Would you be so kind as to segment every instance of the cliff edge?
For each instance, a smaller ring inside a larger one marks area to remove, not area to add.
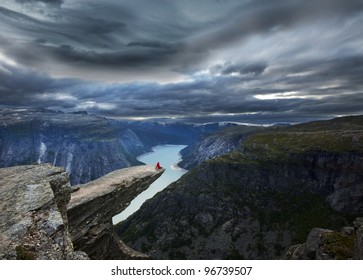
[[[128,247],[120,240],[113,230],[112,217],[124,210],[137,195],[149,187],[165,170],[159,171],[150,166],[137,166],[135,167],[127,168],[114,171],[96,180],[80,186],[78,190],[72,194],[70,202],[68,206],[68,213],[71,238],[75,247],[79,250],[85,251],[89,255],[91,259],[140,259],[148,258],[148,256],[137,252]]]
[[[0,222],[0,259],[87,259],[88,257],[83,253],[79,252],[75,252],[69,234],[67,217],[63,215],[66,213],[66,206],[69,202],[70,194],[69,175],[61,168],[52,166],[48,164],[42,165],[27,165],[0,169],[0,193],[1,197],[0,206],[1,211]],[[52,187],[56,187],[56,192],[52,192]]]
[[[112,258],[116,259],[131,258],[144,258],[148,256],[136,252],[124,245],[113,233],[112,216],[123,210],[135,196],[148,187],[164,171],[156,171],[152,167],[142,166],[115,171],[95,181],[85,185],[81,185],[77,191],[72,194],[68,174],[60,167],[56,167],[49,164],[42,164],[38,165],[26,165],[0,169],[0,209],[2,213],[0,217],[0,259],[86,259],[91,258],[95,259]]]

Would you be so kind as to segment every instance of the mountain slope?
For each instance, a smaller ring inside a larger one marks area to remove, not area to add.
[[[136,135],[130,130],[121,130],[116,127],[108,119],[92,115],[84,114],[68,114],[42,109],[5,110],[0,111],[0,167],[5,167],[26,164],[47,162],[57,166],[63,166],[71,175],[72,184],[83,183],[97,178],[113,170],[141,163],[136,160],[136,156],[148,150]]]
[[[162,144],[189,144],[193,143],[206,133],[214,132],[222,128],[217,124],[198,125],[175,123],[168,124],[145,122],[122,122],[88,114],[86,112],[66,113],[39,108],[34,109],[0,109],[0,167],[7,167],[26,164],[43,163],[50,163],[54,165],[64,167],[70,174],[72,185],[85,183],[98,178],[114,170],[141,164],[136,158],[140,155],[149,151],[151,147]]]
[[[143,205],[141,209],[124,222],[117,226],[118,233],[128,245],[149,254],[156,259],[226,259],[230,258],[271,259],[281,258],[290,245],[304,242],[310,230],[316,227],[338,229],[363,213],[363,116],[335,119],[330,121],[316,122],[284,128],[276,128],[257,134],[251,135],[244,143],[242,149],[203,163]]]
[[[223,155],[227,153],[241,148],[242,143],[252,134],[256,133],[265,129],[264,127],[252,126],[238,125],[240,126],[228,127],[217,132],[212,134],[207,135],[200,140],[185,148],[181,151],[182,161],[177,164],[183,168],[188,170],[196,166],[205,160],[214,158]]]

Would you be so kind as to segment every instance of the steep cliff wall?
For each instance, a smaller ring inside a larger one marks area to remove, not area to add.
[[[4,168],[0,169],[0,259],[89,259],[88,255],[95,259],[112,258],[116,259],[133,258],[144,258],[148,257],[127,247],[114,235],[111,221],[112,216],[123,210],[135,196],[148,187],[164,171],[156,171],[153,167],[141,166],[112,172],[104,177],[81,187],[72,194],[68,175],[63,168],[53,166],[49,164],[40,165],[29,165]]]
[[[148,166],[138,166],[114,171],[96,180],[81,186],[78,190],[72,193],[71,200],[68,207],[68,214],[71,238],[76,249],[84,251],[89,255],[91,259],[114,259],[147,258],[147,256],[134,251],[123,244],[116,235],[113,228],[112,217],[124,210],[136,196],[144,190],[163,173],[163,170],[157,171],[154,167]]]
[[[230,258],[269,259],[281,258],[285,250],[291,245],[305,240],[310,229],[316,227],[342,227],[346,224],[344,214],[334,211],[326,200],[328,196],[335,197],[334,185],[353,176],[358,177],[356,183],[363,179],[352,169],[342,170],[342,176],[336,176],[335,170],[342,167],[331,162],[321,161],[314,166],[303,168],[308,165],[312,158],[319,159],[319,154],[307,156],[298,163],[294,162],[281,164],[261,163],[261,165],[222,162],[218,159],[202,164],[150,200],[145,203],[143,207],[125,222],[118,226],[118,234],[129,246],[159,259],[226,259]],[[353,187],[352,192],[346,192],[346,200],[339,194],[340,208],[357,214],[362,211],[362,192],[355,192]],[[356,156],[355,154],[344,163],[351,163]],[[362,156],[355,163],[361,164]],[[325,169],[327,165],[331,166],[331,170]],[[331,158],[324,154],[323,158]]]
[[[184,168],[188,170],[193,168],[202,162],[206,160],[214,158],[236,150],[241,149],[243,142],[252,134],[256,133],[265,129],[266,128],[254,126],[242,126],[228,127],[210,135],[205,136],[200,140],[192,144],[185,148],[181,151],[182,161],[178,163],[179,166]]]
[[[312,228],[329,228],[335,230],[352,223],[350,219],[363,214],[363,117],[355,117],[301,125],[252,135],[244,143],[242,149],[203,163],[150,200],[136,213],[118,226],[117,232],[128,245],[160,259],[226,259],[230,258],[265,259],[281,258],[290,245],[304,242]]]
[[[68,221],[64,215],[66,212],[66,206],[69,202],[71,189],[69,183],[69,178],[62,168],[47,165],[32,165],[22,166],[0,169],[0,192],[1,197],[0,206],[1,211],[0,220],[0,259],[86,259],[88,258],[83,252],[75,252],[70,237],[68,229]],[[57,189],[54,193],[52,190],[52,186]]]
[[[104,175],[114,170],[141,164],[135,158],[148,150],[136,135],[126,127],[121,129],[114,121],[98,116],[85,114],[68,114],[42,109],[30,109],[18,110],[2,109],[0,113],[0,167],[7,167],[19,165],[39,163],[50,163],[54,165],[64,167],[69,174],[72,185],[88,182]]]

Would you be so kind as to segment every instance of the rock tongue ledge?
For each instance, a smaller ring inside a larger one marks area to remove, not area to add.
[[[114,171],[96,180],[80,186],[78,190],[72,193],[71,200],[68,206],[68,215],[71,238],[76,249],[84,251],[93,259],[143,259],[148,257],[129,248],[123,243],[115,233],[112,221],[112,217],[124,210],[137,195],[149,187],[165,170],[155,170],[155,168],[150,166],[138,166]]]
[[[92,259],[124,259],[145,258],[149,257],[128,248],[113,232],[112,217],[126,208],[133,198],[145,189],[162,174],[164,170],[158,171],[149,166],[140,166],[114,171],[92,182],[80,186],[79,190],[70,194],[69,176],[63,169],[49,164],[19,166],[0,169],[0,192],[1,196],[0,207],[3,211],[0,217],[0,259],[87,259],[88,255]]]
[[[153,167],[144,165],[143,166],[139,166],[127,168],[122,169],[111,172],[106,175],[88,183],[74,187],[79,189],[73,193],[72,192],[71,200],[67,209],[71,209],[75,207],[80,204],[91,201],[96,198],[109,194],[113,192],[122,190],[122,188],[128,188],[133,186],[135,182],[145,179],[150,176],[155,176],[159,177],[162,173],[158,172]]]

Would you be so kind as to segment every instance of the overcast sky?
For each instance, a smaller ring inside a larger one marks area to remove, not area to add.
[[[153,0],[0,0],[0,107],[43,107],[68,111],[86,110],[92,113],[114,118],[173,120],[204,122],[225,120],[247,122],[297,122],[346,115],[363,114],[363,0]]]

